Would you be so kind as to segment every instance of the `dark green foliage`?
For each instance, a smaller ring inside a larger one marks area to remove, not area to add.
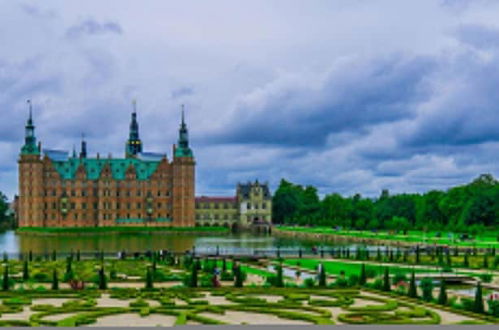
[[[28,254],[28,258],[29,262],[32,262],[33,260],[33,254],[31,250],[30,250]]]
[[[145,289],[149,290],[153,289],[153,271],[151,268],[147,267],[145,279]]]
[[[383,291],[391,291],[391,286],[389,274],[389,268],[387,267],[385,267],[383,279]]]
[[[72,258],[70,257],[68,257],[66,261],[66,270],[63,279],[66,282],[73,279],[74,277],[74,273],[72,269]]]
[[[53,270],[52,283],[52,287],[51,285],[52,290],[57,290],[59,289],[59,285],[58,274],[56,269]]]
[[[5,267],[4,265],[4,270],[2,282],[2,290],[4,291],[8,291],[10,288],[9,268],[9,267],[7,264]]]
[[[485,253],[483,257],[483,262],[482,266],[484,269],[488,269],[489,268],[488,255]]]
[[[413,271],[411,275],[411,277],[409,285],[408,296],[412,298],[417,298],[417,289],[415,277],[415,272]]]
[[[55,261],[57,258],[57,254],[55,250],[53,250],[52,253],[52,261]]]
[[[482,287],[480,282],[478,282],[476,288],[475,296],[473,306],[473,311],[477,313],[484,313],[484,307],[483,296]]]
[[[3,261],[5,264],[8,260],[8,256],[6,252],[4,252],[3,255]]]
[[[80,255],[80,250],[78,249],[76,253],[76,261],[80,261],[81,256]]]
[[[448,299],[447,293],[446,290],[446,285],[444,280],[442,279],[440,282],[440,289],[438,298],[437,303],[443,305],[447,305]]]
[[[234,286],[238,288],[242,288],[246,279],[246,275],[244,271],[242,270],[240,265],[239,265],[235,267],[234,276]]]
[[[433,280],[430,278],[423,278],[420,283],[420,287],[422,291],[422,299],[429,302],[433,300],[433,287],[434,289]]]
[[[466,251],[464,256],[463,263],[463,267],[468,268],[469,268],[469,255],[468,251]]]
[[[198,273],[199,269],[198,268],[197,263],[193,263],[191,267],[191,271],[189,279],[187,285],[188,286],[193,288],[198,287]]]
[[[104,268],[103,266],[99,269],[98,274],[98,288],[101,290],[106,290],[107,288],[107,278],[105,274]]]
[[[361,269],[359,279],[359,286],[360,284],[362,286],[366,284],[367,280],[366,268],[364,262],[361,266]]]
[[[30,277],[29,272],[29,267],[28,262],[26,259],[23,264],[23,281],[25,281],[29,280]]]
[[[405,194],[391,195],[386,189],[375,201],[357,194],[350,197],[344,197],[336,193],[327,195],[320,201],[315,187],[294,184],[283,179],[273,197],[273,218],[275,223],[282,224],[312,225],[323,226],[340,226],[344,228],[361,229],[386,229],[406,233],[409,229],[444,230],[459,232],[480,231],[487,227],[496,228],[498,224],[499,204],[499,183],[489,174],[482,174],[469,184],[451,188],[444,192],[435,190],[422,194]]]
[[[321,263],[320,271],[318,275],[318,285],[323,288],[327,286],[327,277],[325,268]]]
[[[278,264],[276,267],[276,281],[275,286],[278,287],[284,287],[283,273],[282,264]]]

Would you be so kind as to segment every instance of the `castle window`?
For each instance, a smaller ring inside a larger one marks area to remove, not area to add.
[[[262,209],[266,209],[266,203],[262,203]]]
[[[93,208],[96,209],[98,209],[98,203],[96,202],[93,203]]]
[[[251,203],[247,203],[247,209],[251,209]]]
[[[141,196],[141,191],[139,190],[137,190],[137,196]]]
[[[141,208],[141,204],[139,201],[137,204],[137,208],[141,209],[139,208]]]
[[[130,209],[131,207],[130,203],[127,203],[127,209]]]
[[[71,190],[71,196],[75,197],[73,196],[77,195],[75,194],[75,190]]]
[[[159,208],[161,208],[161,203],[158,203],[157,206]]]
[[[120,207],[120,203],[118,202],[116,202],[116,208],[119,209]]]
[[[161,196],[161,192],[159,190],[157,193],[157,196]]]
[[[82,203],[82,209],[86,209],[86,203]]]

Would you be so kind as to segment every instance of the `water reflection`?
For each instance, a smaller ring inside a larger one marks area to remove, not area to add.
[[[95,234],[53,234],[49,235],[29,234],[18,234],[14,231],[7,231],[0,234],[0,253],[4,251],[8,253],[26,253],[30,251],[37,253],[45,253],[55,250],[59,252],[79,251],[96,251],[113,252],[122,250],[131,251],[140,251],[165,249],[177,252],[182,252],[193,249],[194,245],[197,252],[204,253],[214,253],[218,247],[219,253],[232,253],[237,254],[254,253],[255,250],[268,251],[280,247],[284,256],[287,249],[293,249],[302,248],[308,250],[317,243],[289,238],[266,235],[257,235],[249,233],[233,234],[229,233],[206,235],[167,233],[117,233]],[[352,244],[348,246],[356,246]]]

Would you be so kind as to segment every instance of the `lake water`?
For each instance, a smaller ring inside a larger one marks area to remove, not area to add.
[[[79,250],[89,252],[97,251],[114,252],[123,250],[130,251],[141,251],[166,249],[170,251],[181,252],[192,249],[195,245],[195,251],[202,253],[214,253],[218,245],[220,253],[227,254],[243,254],[264,253],[280,247],[284,256],[288,248],[296,251],[300,247],[304,249],[304,253],[310,253],[310,248],[318,243],[313,242],[267,235],[259,235],[248,233],[233,234],[229,233],[207,235],[151,233],[117,233],[95,234],[52,234],[48,235],[32,234],[18,234],[14,231],[7,231],[0,234],[0,253],[5,252],[12,255],[31,251],[35,253],[44,253],[53,251],[66,252]],[[355,243],[349,246],[355,247]]]

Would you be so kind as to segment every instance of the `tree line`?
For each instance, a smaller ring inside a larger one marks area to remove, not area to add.
[[[315,187],[310,185],[304,186],[287,181],[282,179],[273,197],[273,221],[277,224],[309,226],[329,226],[353,229],[366,229],[375,230],[379,229],[410,230],[448,230],[462,232],[479,232],[489,228],[496,228],[499,224],[499,182],[490,174],[483,174],[467,184],[453,187],[446,191],[432,190],[422,194],[416,193],[390,194],[389,190],[383,190],[378,198],[369,198],[356,194],[352,196],[345,197],[337,193],[328,194],[321,199]]]

